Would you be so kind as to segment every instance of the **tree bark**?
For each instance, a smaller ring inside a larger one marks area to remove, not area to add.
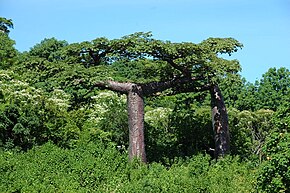
[[[97,87],[99,88],[106,89],[117,92],[124,94],[126,94],[132,89],[132,85],[134,84],[130,83],[125,83],[113,81],[107,81],[103,82],[99,82],[95,83],[93,87]]]
[[[215,147],[215,158],[222,157],[229,153],[230,149],[230,140],[228,126],[228,117],[226,108],[222,94],[218,86],[219,85],[214,85],[210,88],[211,98],[212,118],[213,129],[214,133]]]
[[[132,90],[129,92],[127,96],[128,98],[127,103],[128,101],[128,112],[129,134],[129,159],[131,160],[135,158],[139,158],[142,162],[146,163],[146,156],[144,138],[144,101],[142,93],[142,91],[137,85],[133,85],[135,86],[132,86]]]

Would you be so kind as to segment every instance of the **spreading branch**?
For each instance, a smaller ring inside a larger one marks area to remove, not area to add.
[[[175,69],[179,70],[185,77],[190,77],[191,75],[191,73],[189,69],[185,68],[182,67],[178,65],[171,59],[164,59],[167,63]]]
[[[118,92],[124,94],[129,92],[135,84],[131,83],[124,83],[113,81],[103,81],[95,83],[91,89],[90,88],[90,92],[93,88],[97,87],[102,89],[106,89]]]
[[[114,81],[104,81],[96,82],[84,96],[91,92],[94,88],[98,87],[100,89],[107,89],[113,91],[118,92],[122,94],[126,94],[133,89],[138,90],[138,92],[142,92],[142,96],[147,96],[172,88],[176,87],[181,88],[178,93],[185,92],[197,92],[201,91],[208,90],[209,86],[207,85],[201,87],[197,87],[192,85],[182,88],[183,85],[192,83],[196,81],[203,80],[204,78],[203,76],[200,76],[196,77],[182,77],[174,78],[171,80],[160,82],[153,82],[140,84],[125,82],[125,83]]]

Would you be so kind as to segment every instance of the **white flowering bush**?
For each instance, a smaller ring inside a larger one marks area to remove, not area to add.
[[[48,99],[47,97],[46,104],[47,108],[54,108],[56,110],[62,111],[62,112],[67,110],[70,106],[70,95],[64,92],[63,90],[59,89],[54,89],[52,92],[50,97]]]
[[[57,111],[66,111],[70,104],[70,95],[66,93],[60,89],[54,89],[50,94],[50,96],[46,96],[42,90],[32,87],[28,83],[11,78],[12,72],[6,71],[0,71],[0,89],[2,97],[2,103],[9,103],[7,104],[16,103],[20,103],[24,108],[28,105],[39,106],[37,105],[45,104],[46,108],[53,109]]]
[[[128,128],[126,99],[126,95],[120,95],[112,91],[101,91],[96,95],[92,97],[93,101],[92,105],[89,109],[88,118],[84,126],[89,132],[90,136],[94,139],[95,138],[109,141],[113,141],[120,145],[124,145],[128,143]]]
[[[51,93],[47,94],[43,90],[32,87],[27,83],[16,79],[14,73],[10,71],[5,71],[1,70],[0,75],[0,147],[9,148],[17,147],[25,149],[32,147],[35,144],[41,144],[49,140],[51,140],[58,144],[65,145],[69,144],[72,139],[77,139],[80,131],[79,127],[75,123],[76,121],[70,118],[70,112],[68,112],[68,108],[70,105],[70,96],[61,89],[54,89]]]
[[[153,127],[157,129],[163,130],[164,132],[168,131],[169,127],[169,116],[172,112],[172,109],[168,108],[160,107],[153,109],[146,112],[144,118],[146,123]]]
[[[101,92],[97,95],[90,97],[93,99],[93,103],[91,108],[91,112],[89,116],[89,121],[90,121],[94,124],[98,125],[101,121],[109,121],[107,116],[109,112],[113,109],[119,111],[117,112],[122,112],[126,113],[126,109],[124,109],[124,108],[126,104],[126,96],[124,95],[118,96],[118,94],[112,91],[104,91],[102,92]]]
[[[229,126],[231,137],[231,150],[232,154],[237,154],[241,155],[245,157],[256,155],[261,156],[261,149],[263,145],[268,133],[274,127],[271,125],[271,121],[274,112],[271,110],[266,110],[262,109],[255,112],[247,111],[248,110],[240,111],[236,110],[238,109],[229,108],[228,112],[229,114]]]
[[[41,100],[41,95],[43,95],[42,91],[33,87],[29,86],[28,83],[13,79],[13,72],[7,71],[0,71],[0,87],[2,107],[3,105],[9,103],[7,104],[15,103],[15,102],[19,103],[23,106],[27,106],[29,104],[35,105],[39,105],[39,101]]]

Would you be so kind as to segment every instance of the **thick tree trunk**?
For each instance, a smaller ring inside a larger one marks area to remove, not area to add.
[[[128,93],[128,105],[129,127],[129,159],[131,160],[135,158],[139,158],[142,162],[146,163],[145,143],[144,142],[144,100],[142,95],[142,91],[139,90],[137,85],[133,85],[135,86],[132,86],[132,90]]]
[[[212,118],[213,127],[215,144],[215,156],[216,158],[221,157],[228,153],[229,153],[230,147],[230,140],[228,126],[228,116],[225,104],[223,98],[222,94],[218,86],[219,85],[214,85],[210,88],[211,98]]]

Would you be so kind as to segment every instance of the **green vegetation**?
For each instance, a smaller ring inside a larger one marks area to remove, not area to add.
[[[0,186],[1,192],[173,192],[250,192],[253,188],[252,182],[255,178],[255,172],[252,166],[245,163],[241,163],[239,159],[228,157],[216,163],[210,160],[209,156],[199,154],[190,159],[180,160],[168,168],[159,163],[141,164],[138,161],[128,162],[127,155],[121,153],[112,145],[105,145],[101,142],[93,143],[80,144],[77,148],[71,149],[64,149],[50,143],[32,149],[25,153],[5,152],[1,152],[0,163],[0,172],[1,170]]]
[[[210,38],[199,44],[185,43],[174,43],[152,39],[151,33],[138,33],[113,40],[98,38],[92,41],[71,44],[53,38],[45,39],[26,52],[20,53],[13,47],[14,41],[9,38],[9,28],[14,27],[11,20],[1,18],[0,23],[0,147],[0,192],[229,192],[290,192],[290,71],[286,68],[271,68],[254,84],[248,82],[238,74],[240,67],[238,62],[217,57],[218,54],[235,52],[242,45],[233,39]],[[107,90],[108,85],[96,87],[106,81],[122,83],[136,83],[140,86],[172,82],[172,80],[187,80],[177,85],[173,84],[152,94],[143,96],[144,104],[144,139],[147,163],[142,163],[138,158],[129,160],[130,146],[127,99],[126,92],[115,92]],[[228,125],[230,136],[230,154],[215,160],[215,134],[211,112],[212,97],[208,89],[201,89],[209,85],[218,85],[222,93],[227,107]],[[192,77],[197,77],[203,75],[196,81],[192,81]]]

